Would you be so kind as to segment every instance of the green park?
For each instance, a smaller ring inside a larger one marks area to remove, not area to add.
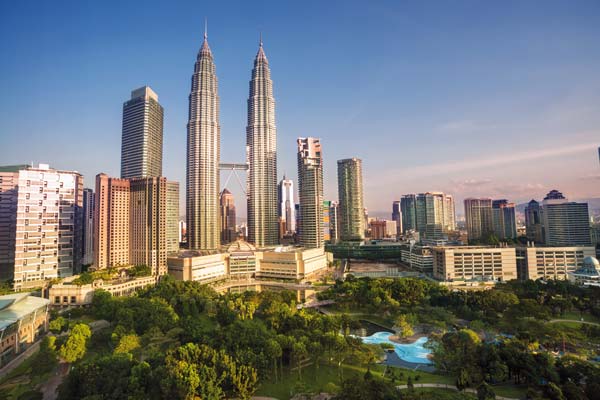
[[[90,307],[53,313],[50,325],[51,334],[42,339],[41,349],[0,380],[0,398],[20,400],[49,398],[43,395],[56,390],[57,399],[247,399],[258,397],[283,400],[307,398],[323,393],[334,399],[600,399],[600,367],[597,362],[600,351],[600,287],[583,288],[564,281],[507,282],[488,290],[453,291],[430,281],[412,278],[349,278],[321,288],[317,295],[322,307],[299,307],[296,292],[286,290],[219,294],[210,286],[164,278],[156,286],[142,290],[134,296],[117,298],[99,289]],[[395,346],[411,346],[423,337],[426,356],[421,363],[396,357]],[[386,340],[376,344],[367,340],[383,333]]]

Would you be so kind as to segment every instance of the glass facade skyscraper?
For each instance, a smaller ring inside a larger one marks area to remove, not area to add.
[[[150,87],[144,86],[131,92],[131,99],[123,104],[122,140],[121,157],[121,178],[156,177],[162,176],[163,119],[163,108],[158,102],[158,96]]]

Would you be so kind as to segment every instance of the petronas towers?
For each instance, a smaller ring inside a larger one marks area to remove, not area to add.
[[[278,244],[277,169],[276,137],[275,114],[275,103],[273,95],[273,89],[268,61],[263,48],[262,39],[255,60],[249,87],[248,110],[248,123],[246,133],[247,162],[249,167],[247,183],[248,197],[248,240],[258,246],[265,246]]]
[[[214,60],[205,33],[204,40],[197,57],[191,82],[191,92],[189,96],[189,119],[187,127],[187,191],[186,195],[187,215],[187,232],[189,248],[193,250],[214,251],[220,247],[219,206],[220,181],[219,176],[220,152],[219,99]],[[246,140],[248,175],[247,182],[248,219],[248,240],[259,247],[278,244],[277,197],[277,170],[275,106],[270,70],[261,40],[258,52],[254,62],[248,100],[248,123],[246,133]]]

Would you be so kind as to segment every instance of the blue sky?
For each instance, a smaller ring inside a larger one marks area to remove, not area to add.
[[[377,2],[333,1],[272,2],[130,1],[1,2],[0,6],[0,164],[49,162],[54,167],[81,171],[90,187],[97,172],[119,175],[122,104],[133,89],[146,84],[155,89],[165,110],[164,175],[184,184],[187,104],[194,61],[202,39],[204,19],[208,18],[210,43],[216,62],[221,103],[222,161],[244,161],[246,110],[249,77],[261,30],[271,67],[277,105],[279,172],[296,178],[295,139],[299,136],[321,137],[325,162],[325,196],[337,199],[336,159],[357,156],[364,160],[365,203],[372,212],[391,212],[391,202],[406,193],[440,189],[458,197],[489,195],[519,201],[542,197],[550,188],[558,188],[571,198],[600,197],[600,167],[596,148],[600,143],[600,1],[519,1],[511,2],[451,1]],[[245,214],[245,204],[234,177],[229,182],[240,211]]]

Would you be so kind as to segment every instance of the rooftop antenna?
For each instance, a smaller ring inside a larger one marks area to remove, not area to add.
[[[262,32],[261,30],[259,33],[259,46],[262,47],[263,47]]]

